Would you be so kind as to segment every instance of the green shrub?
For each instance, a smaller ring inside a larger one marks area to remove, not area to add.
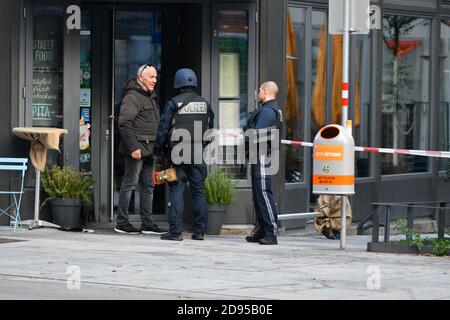
[[[90,175],[80,172],[69,166],[67,166],[62,169],[58,165],[54,165],[50,168],[47,167],[41,177],[41,184],[46,194],[46,198],[41,207],[49,200],[57,198],[68,199],[68,198],[79,199],[90,204],[93,191],[94,180]]]
[[[408,227],[406,219],[399,219],[394,223],[396,224],[395,229],[401,233],[406,235],[406,239],[397,241],[392,241],[390,242],[405,245],[412,245],[416,246],[419,252],[424,245],[430,245],[432,249],[432,254],[438,256],[447,255],[450,248],[450,239],[446,238],[422,238],[420,232]]]
[[[432,248],[432,254],[438,256],[442,256],[447,255],[450,248],[450,239],[442,238],[436,238],[434,239],[427,239],[430,241]]]
[[[213,205],[229,205],[233,203],[234,197],[236,192],[235,187],[233,180],[224,173],[223,168],[215,167],[205,180],[205,193],[208,204]]]
[[[393,228],[406,236],[406,240],[401,242],[408,245],[415,245],[419,251],[420,251],[423,246],[423,240],[421,237],[421,233],[407,226],[407,220],[405,219],[397,219],[395,223],[395,228]]]

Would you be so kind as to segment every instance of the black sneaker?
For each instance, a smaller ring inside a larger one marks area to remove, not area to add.
[[[247,242],[258,243],[260,239],[264,238],[263,237],[259,235],[255,234],[256,235],[252,235],[248,236],[245,238]]]
[[[260,239],[259,242],[260,245],[276,245],[278,244],[276,236],[268,236],[270,237],[265,237]]]
[[[194,240],[204,240],[204,234],[202,233],[198,233],[196,232],[192,234],[191,238]]]
[[[260,226],[261,225],[256,225],[254,229],[252,230],[251,235],[250,235],[245,238],[247,242],[249,242],[258,243],[260,239],[264,237],[264,232]]]
[[[160,240],[165,240],[182,241],[183,239],[183,238],[181,234],[173,234],[169,232],[162,234],[160,238],[162,239]]]
[[[115,230],[115,232],[123,234],[140,234],[140,230],[134,227],[132,224],[128,223],[129,224],[121,225],[117,225],[114,230]]]
[[[146,234],[162,234],[167,232],[167,230],[165,229],[160,228],[157,224],[153,224],[153,225],[146,226],[142,225],[141,228],[141,233]]]

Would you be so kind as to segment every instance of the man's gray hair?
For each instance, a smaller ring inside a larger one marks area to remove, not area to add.
[[[150,67],[153,65],[148,64],[144,64],[142,65],[138,68],[136,76],[138,77],[141,76],[145,69]]]

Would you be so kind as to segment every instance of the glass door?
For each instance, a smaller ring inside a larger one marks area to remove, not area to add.
[[[116,209],[118,204],[118,196],[124,174],[124,156],[119,151],[120,136],[118,130],[118,117],[120,110],[120,106],[123,93],[123,89],[127,81],[136,77],[136,73],[140,65],[145,64],[154,64],[160,71],[162,62],[161,56],[162,48],[162,11],[156,9],[147,11],[139,9],[117,7],[113,9],[113,43],[114,47],[113,54],[113,75],[112,86],[113,92],[112,96],[113,102],[111,113],[112,142],[113,154],[111,167],[112,169],[111,175],[113,178],[111,199],[112,197],[112,209],[111,216],[113,219],[113,213]],[[164,214],[164,186],[156,186],[154,194],[153,214]],[[130,221],[140,221],[139,215],[139,187],[134,192],[130,206]],[[160,84],[156,86],[157,96],[160,96]]]
[[[238,163],[236,155],[238,146],[243,141],[226,135],[225,130],[229,133],[239,132],[246,123],[249,113],[255,109],[257,104],[256,97],[257,83],[256,28],[256,6],[253,2],[248,4],[217,4],[213,5],[212,73],[211,81],[212,85],[212,105],[216,107],[215,112],[217,121],[216,125],[222,133],[220,141],[221,149],[220,159],[224,163],[219,165],[231,176],[238,181],[239,186],[249,186],[249,169],[247,165]]]

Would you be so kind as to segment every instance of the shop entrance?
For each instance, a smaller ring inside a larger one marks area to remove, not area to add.
[[[90,125],[90,147],[80,151],[80,167],[89,166],[98,183],[96,188],[95,221],[107,222],[114,221],[118,202],[118,196],[124,172],[124,160],[118,149],[120,138],[118,130],[118,118],[123,87],[128,80],[135,77],[138,67],[143,64],[152,64],[158,67],[157,101],[162,111],[167,100],[175,93],[172,87],[173,77],[179,67],[191,67],[201,78],[202,36],[202,4],[176,5],[157,5],[91,4],[87,3],[82,6],[82,29],[80,35],[81,96],[80,111],[81,125]],[[165,205],[167,193],[166,186],[155,186],[153,209],[156,221],[163,221],[167,219]],[[130,222],[140,222],[139,211],[139,190],[135,190],[130,207]],[[89,158],[91,161],[81,162]]]

